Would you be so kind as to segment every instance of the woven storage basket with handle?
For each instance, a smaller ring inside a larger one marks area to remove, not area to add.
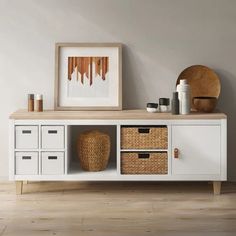
[[[122,149],[158,149],[167,149],[168,145],[168,134],[167,127],[165,126],[160,126],[158,127],[122,127],[121,130],[121,145]]]
[[[106,169],[109,160],[111,143],[109,135],[105,133],[95,130],[91,130],[93,131],[88,131],[81,134],[78,139],[78,152],[80,163],[81,166],[83,170],[90,171],[101,171],[105,169]]]
[[[128,152],[124,152],[122,153],[121,154],[121,173],[124,174],[167,174],[168,172],[168,157],[167,152],[158,152],[142,153]]]

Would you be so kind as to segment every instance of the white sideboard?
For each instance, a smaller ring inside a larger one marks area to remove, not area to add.
[[[220,192],[221,182],[227,180],[227,118],[225,114],[221,113],[202,114],[198,113],[192,113],[188,115],[172,115],[168,113],[148,113],[144,110],[102,111],[54,111],[50,110],[42,112],[28,112],[24,110],[19,110],[10,115],[10,121],[9,168],[9,179],[15,181],[17,185],[17,192],[22,193],[23,181],[111,181],[213,181],[214,193],[219,194]],[[81,170],[78,162],[76,144],[76,136],[82,131],[95,128],[102,130],[111,130],[113,150],[107,169],[99,172],[88,172]],[[123,126],[148,127],[154,127],[163,126],[167,127],[168,133],[168,144],[166,149],[121,149],[121,129]],[[130,152],[145,153],[150,152],[166,152],[168,157],[168,169],[166,174],[146,174],[142,175],[121,173],[121,152]]]

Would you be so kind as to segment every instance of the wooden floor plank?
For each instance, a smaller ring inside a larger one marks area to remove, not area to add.
[[[148,235],[161,235],[168,236],[172,235],[191,236],[199,235],[208,236],[231,236],[236,235],[236,183],[224,183],[222,187],[222,195],[212,195],[212,186],[205,183],[157,183],[149,182],[145,183],[141,182],[116,183],[96,182],[85,183],[69,182],[31,182],[24,186],[24,195],[15,195],[15,188],[14,183],[8,182],[0,182],[0,236],[29,235],[36,236],[61,235],[83,235],[87,236],[94,235],[98,236],[115,235],[133,235],[137,236]]]

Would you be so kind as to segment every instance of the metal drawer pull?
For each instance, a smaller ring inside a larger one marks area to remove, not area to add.
[[[179,158],[179,150],[180,149],[176,148],[174,150],[174,158],[177,158],[175,159]]]
[[[150,128],[139,128],[138,131],[140,133],[149,133],[150,132]]]
[[[31,160],[31,156],[22,156],[22,159],[25,160]]]
[[[31,130],[22,130],[22,133],[25,134],[31,134]]]
[[[57,134],[57,130],[48,130],[48,133],[51,134]]]
[[[57,156],[48,156],[48,159],[51,160],[56,160],[57,158]]]
[[[138,156],[138,158],[143,159],[147,159],[151,156],[150,155],[149,153],[139,153]]]

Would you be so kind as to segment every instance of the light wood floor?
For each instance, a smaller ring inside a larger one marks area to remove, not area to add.
[[[213,195],[212,190],[212,185],[205,183],[155,183],[151,182],[143,183],[142,182],[136,183],[100,183],[67,183],[63,182],[53,183],[30,183],[24,186],[24,195],[15,195],[15,187],[14,183],[6,182],[0,182],[0,236],[15,235],[19,236],[52,235],[89,236],[94,235],[98,236],[129,235],[142,236],[140,235],[189,236],[197,235],[206,236],[236,236],[236,184],[224,183],[222,187],[222,195]]]

